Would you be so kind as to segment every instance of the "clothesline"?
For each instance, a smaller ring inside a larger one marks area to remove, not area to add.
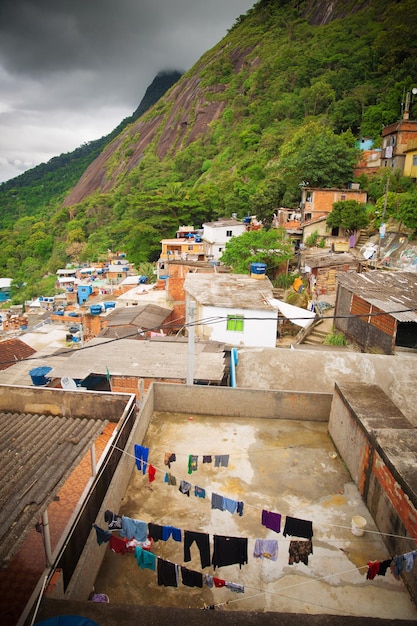
[[[234,591],[241,588],[244,590],[251,589],[260,593],[249,596],[242,597],[239,593],[239,598],[212,605],[214,607],[219,607],[243,600],[249,600],[266,594],[278,597],[283,596],[282,592],[288,589],[295,588],[308,584],[325,580],[334,576],[340,576],[369,567],[366,565],[348,569],[317,578],[313,580],[311,579],[286,586],[278,591],[273,592],[250,585],[241,585],[237,583],[231,583],[225,580],[210,576],[187,568],[165,558],[154,555],[156,559],[160,559],[163,561],[175,566],[178,572],[182,568],[183,568],[192,573],[196,573],[206,580],[207,577],[225,584],[213,585],[216,587],[227,587],[228,585]],[[304,601],[324,608],[323,604],[312,603],[309,599]],[[325,607],[328,608],[335,609],[346,615],[346,612],[341,611],[335,607]],[[299,597],[293,599],[300,601]]]
[[[330,574],[317,579],[304,581],[300,583],[289,585],[276,592],[270,592],[266,590],[259,590],[258,588],[250,586],[245,586],[249,589],[259,591],[259,593],[252,596],[240,597],[218,605],[219,606],[233,602],[254,598],[258,595],[271,594],[269,595],[277,596],[281,595],[283,591],[305,584],[309,584],[311,582],[318,582],[334,576],[343,575],[349,572],[364,570],[370,566],[367,564],[347,570]],[[409,541],[417,541],[417,539],[410,537],[406,537],[402,535],[397,535],[390,533],[384,533],[372,530],[364,529],[364,532],[370,533],[383,536],[395,537],[401,539]],[[321,521],[319,525],[330,526],[333,528],[348,529],[350,530],[350,526],[332,524]],[[166,467],[162,468],[158,465],[156,466],[152,464],[156,470],[161,471],[164,475],[168,473]],[[263,510],[261,507],[246,503],[245,506],[259,511]],[[134,458],[136,457],[125,450],[115,447],[123,453]],[[191,456],[188,454],[179,452],[178,456]],[[160,447],[156,447],[156,449],[163,449]],[[250,451],[255,453],[259,452],[257,451]],[[277,447],[272,450],[276,451]],[[295,446],[287,446],[290,448]],[[195,455],[199,457],[203,455]],[[266,451],[258,450],[264,452]]]
[[[403,535],[399,535],[391,533],[388,533],[376,530],[367,529],[363,529],[364,534],[365,533],[401,539],[404,540],[416,542],[417,538],[413,537],[406,537]],[[327,523],[321,520],[319,526],[327,526],[332,528],[336,528],[346,530],[351,530],[351,526],[342,525],[338,525],[333,523]],[[244,501],[245,508],[250,508],[255,510],[260,511],[267,509],[269,507],[262,507],[251,504]],[[118,446],[112,446],[117,450],[135,459],[135,455],[130,453],[127,451],[117,447]],[[152,463],[151,465],[157,470],[165,474],[168,473],[165,467],[162,468]],[[194,484],[190,483],[192,487],[201,486]],[[208,494],[213,493],[208,490]],[[147,462],[148,466],[150,463],[148,460]],[[183,480],[177,477],[175,477],[179,480]],[[200,501],[205,498],[199,498]],[[285,516],[287,514],[281,514]]]

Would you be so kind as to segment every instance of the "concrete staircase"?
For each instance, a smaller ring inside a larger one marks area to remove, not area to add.
[[[312,345],[323,345],[324,341],[326,337],[332,329],[329,329],[327,323],[326,325],[320,322],[319,322],[310,332],[304,339],[302,342],[303,344]]]
[[[365,245],[369,238],[369,234],[367,230],[362,229],[361,228],[360,233],[355,246],[358,250],[363,246]]]

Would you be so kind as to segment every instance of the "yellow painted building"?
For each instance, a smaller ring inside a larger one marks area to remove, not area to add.
[[[412,178],[417,180],[417,139],[413,139],[408,142],[407,146],[404,167],[404,175]]]
[[[161,251],[160,260],[204,260],[204,244],[201,238],[185,237],[184,238],[178,237],[177,238],[165,239],[161,241],[162,250]]]

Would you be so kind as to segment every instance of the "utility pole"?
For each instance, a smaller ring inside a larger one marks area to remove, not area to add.
[[[195,320],[195,302],[190,302],[188,310],[188,357],[187,380],[187,385],[193,385],[194,379],[194,350],[195,328],[194,324]]]
[[[387,205],[389,185],[390,180],[389,174],[386,181],[384,201],[382,216],[381,224],[379,230],[379,236],[377,254],[376,258],[375,269],[377,269],[377,267],[380,255],[381,241],[385,236],[385,231],[386,227],[385,222],[385,217]]]

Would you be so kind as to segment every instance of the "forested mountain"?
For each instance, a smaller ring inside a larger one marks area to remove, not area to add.
[[[7,227],[21,216],[36,215],[47,205],[58,206],[70,189],[74,186],[88,166],[103,150],[108,143],[122,132],[124,128],[144,114],[149,108],[159,100],[174,83],[178,81],[182,74],[177,71],[165,71],[158,74],[147,89],[139,105],[132,115],[126,118],[109,134],[99,139],[84,144],[72,152],[62,154],[53,158],[45,164],[41,164],[6,182],[0,184],[0,228]]]
[[[82,262],[96,259],[108,249],[123,249],[134,263],[157,258],[161,238],[173,235],[179,224],[190,223],[199,226],[203,222],[236,212],[240,217],[253,213],[267,221],[278,206],[298,206],[302,180],[314,185],[333,186],[349,183],[357,156],[356,137],[372,137],[378,146],[382,127],[401,117],[401,101],[417,79],[417,7],[414,0],[259,0],[247,14],[238,18],[226,36],[202,57],[153,107],[112,134],[110,141],[90,163],[68,195],[42,197],[42,203],[20,204],[19,191],[0,195],[2,214],[0,273],[29,284],[23,291],[27,298],[34,280],[38,291],[42,276],[69,262]]]

